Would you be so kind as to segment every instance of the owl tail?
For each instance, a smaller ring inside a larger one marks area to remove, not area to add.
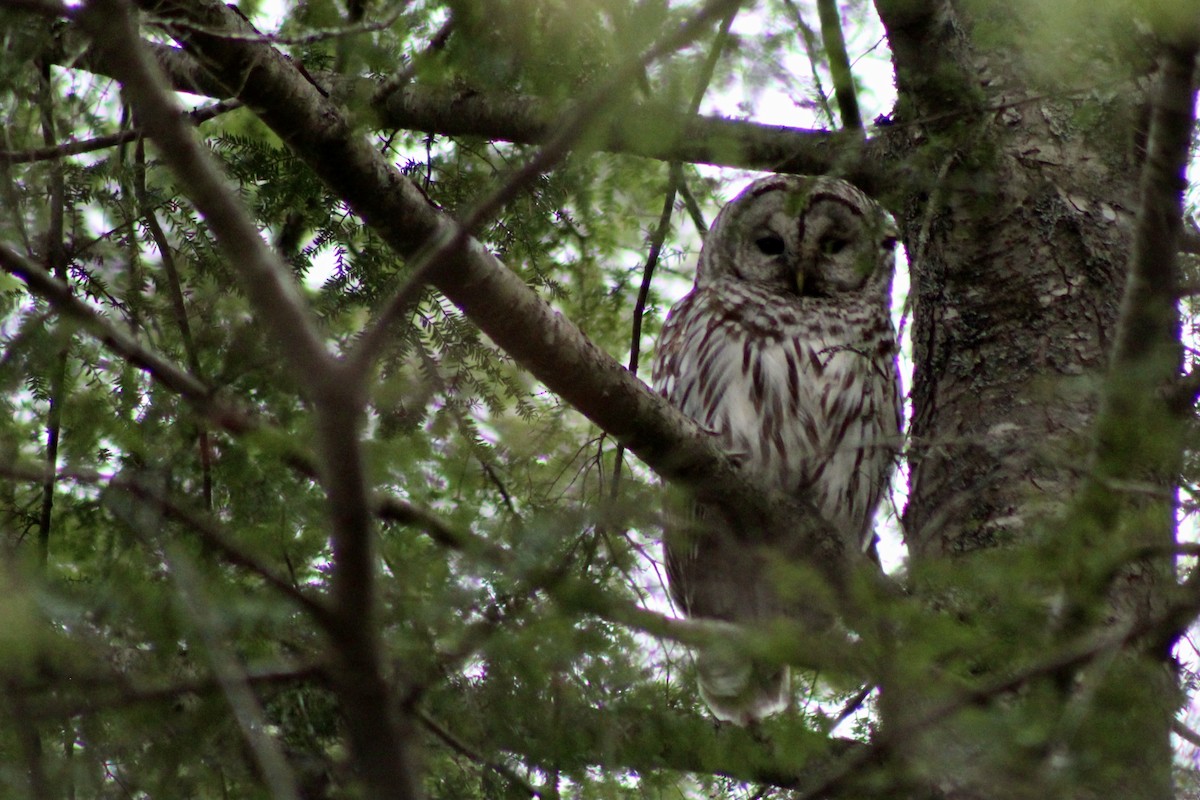
[[[784,710],[790,700],[790,676],[787,666],[761,664],[724,648],[703,648],[696,655],[699,689],[702,698],[714,715],[720,720],[744,726]]]

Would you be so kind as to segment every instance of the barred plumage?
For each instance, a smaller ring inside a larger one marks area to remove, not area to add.
[[[872,517],[887,484],[899,443],[900,394],[894,331],[889,314],[895,238],[894,226],[881,208],[849,183],[826,177],[773,176],[754,182],[721,211],[707,236],[698,267],[695,289],[671,309],[658,344],[653,370],[654,386],[672,403],[712,432],[742,465],[771,488],[809,496],[819,511],[845,538],[846,547],[860,553],[870,547]],[[797,556],[793,542],[765,542],[753,548],[700,504],[697,525],[668,525],[665,546],[672,597],[688,616],[750,622],[792,612],[768,578],[775,560]],[[780,710],[788,700],[786,670],[766,668],[729,654],[705,651],[697,655],[701,694],[717,717],[742,723]]]

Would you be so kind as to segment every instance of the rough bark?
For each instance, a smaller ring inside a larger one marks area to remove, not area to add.
[[[901,99],[892,140],[897,152],[917,144],[937,167],[934,186],[908,195],[901,221],[912,267],[914,378],[910,452],[910,495],[903,522],[914,574],[950,558],[969,566],[973,554],[1061,539],[1064,553],[1136,546],[1139,541],[1117,514],[1100,523],[1081,489],[1095,479],[1093,449],[1102,396],[1113,396],[1104,379],[1119,326],[1137,318],[1137,304],[1122,306],[1136,214],[1139,208],[1136,92],[1101,102],[1100,122],[1081,123],[1079,102],[1045,97],[1009,46],[979,44],[971,35],[972,19],[959,3],[877,0],[893,48]],[[1118,757],[1138,775],[1097,768],[1087,779],[1091,789],[1112,796],[1169,797],[1170,687],[1157,650],[1143,660],[1132,647],[1109,675],[1084,667],[1069,672],[1089,688],[1087,698],[1064,688],[1059,713],[1105,714],[1095,703],[1121,679],[1145,682],[1122,714],[1128,744]],[[1052,756],[1087,761],[1097,743],[1048,741],[1046,754],[1031,757],[1029,774],[995,773],[987,766],[994,747],[954,722],[903,744],[907,756],[935,766],[935,782],[952,798],[986,798],[1052,791]],[[1127,570],[1144,614],[1163,603],[1163,551],[1170,548],[1172,521],[1156,525],[1157,566]],[[885,690],[884,725],[900,726],[925,712],[918,687],[902,683]],[[1172,493],[1174,476],[1159,447],[1153,477],[1162,492]],[[1151,440],[1141,415],[1122,414],[1117,425]],[[1080,612],[1081,630],[1104,620],[1104,600]],[[963,607],[962,596],[931,600],[950,614]],[[1143,382],[1134,390],[1143,411],[1155,392]],[[1010,710],[1026,700],[1022,689],[1003,701]],[[1087,574],[1078,564],[1062,563],[1063,574]],[[1064,578],[1064,593],[1087,592]],[[985,674],[999,665],[975,666]],[[1118,458],[1138,458],[1127,449]]]

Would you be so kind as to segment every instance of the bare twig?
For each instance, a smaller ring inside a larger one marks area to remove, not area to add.
[[[831,729],[835,728],[852,715],[858,711],[866,700],[878,687],[869,682],[846,701],[834,717],[831,723]]]
[[[1172,724],[1172,732],[1191,744],[1196,747],[1200,747],[1200,734],[1177,719]]]
[[[784,0],[785,4],[792,14],[796,25],[801,35],[801,39],[809,64],[814,83],[817,100],[823,116],[830,128],[835,126],[835,119],[822,83],[820,68],[822,64],[822,50],[817,41],[815,33],[805,20],[802,12],[793,0]]]
[[[92,36],[96,50],[122,86],[148,136],[156,142],[162,155],[205,218],[226,254],[243,275],[245,290],[260,315],[280,343],[302,385],[317,396],[327,381],[333,380],[333,362],[317,330],[317,326],[286,267],[268,247],[209,152],[201,146],[153,59],[146,53],[124,3],[119,0],[95,0],[87,5],[79,21]]]
[[[653,277],[663,245],[669,232],[676,194],[683,182],[682,165],[678,162],[671,162],[669,169],[668,185],[658,223],[651,236],[641,283],[634,307],[628,366],[630,373],[636,376],[639,370],[641,334],[644,315]],[[735,5],[724,17],[698,77],[689,106],[688,113],[694,115],[698,110],[710,83],[720,57],[728,41],[729,32],[738,10]],[[623,444],[618,443],[614,457],[610,496],[614,500],[618,497],[625,449]]]
[[[682,180],[682,168],[677,162],[670,165],[670,173],[662,209],[658,223],[651,236],[641,283],[635,304],[630,339],[630,352],[628,366],[630,373],[636,376],[639,368],[641,334],[644,315],[654,273],[664,243],[670,227],[677,189]],[[618,443],[614,456],[612,477],[610,487],[610,496],[614,501],[619,494],[625,448],[623,444]]]
[[[66,380],[70,341],[61,342],[51,366],[46,424],[46,451],[47,475],[42,488],[42,500],[38,523],[38,559],[43,568],[48,564],[59,445],[62,429],[62,408],[66,398]],[[50,164],[50,202],[49,227],[46,233],[46,260],[48,270],[60,281],[65,282],[67,277],[67,257],[65,245],[65,182],[61,163]],[[51,86],[50,64],[42,61],[39,65],[39,107],[43,140],[47,147],[56,147],[57,141]]]
[[[487,757],[463,741],[423,711],[418,710],[416,714],[421,723],[440,740],[457,753],[504,778],[529,797],[542,798],[543,794],[501,760]]]
[[[702,211],[694,195],[686,181],[681,181],[678,190],[690,217],[697,231],[702,237],[707,233],[708,227]]]
[[[554,133],[535,156],[510,175],[488,196],[476,204],[459,224],[444,227],[439,236],[426,243],[414,258],[409,278],[362,337],[348,360],[354,375],[365,374],[390,334],[390,328],[412,305],[433,273],[442,268],[445,261],[466,249],[474,232],[529,184],[561,161],[581,137],[596,123],[602,112],[624,96],[649,64],[689,43],[699,36],[714,18],[731,14],[740,4],[742,0],[709,0],[704,7],[678,29],[635,58],[618,67],[612,76],[560,119]]]
[[[269,727],[262,707],[253,691],[245,669],[225,643],[228,634],[210,599],[203,591],[199,574],[186,557],[175,548],[167,548],[168,568],[181,597],[180,609],[189,616],[209,659],[213,672],[262,776],[276,800],[299,800],[300,796],[294,775],[277,741],[268,733]]]
[[[11,163],[29,163],[47,160],[53,160],[114,147],[136,140],[145,134],[138,127],[114,133],[76,142],[71,142],[20,151],[0,151],[0,162]],[[242,107],[242,103],[236,100],[223,100],[193,111],[188,114],[189,119],[196,125]]]

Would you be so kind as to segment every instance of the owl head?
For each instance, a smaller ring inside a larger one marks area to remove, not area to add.
[[[828,297],[847,292],[889,292],[894,268],[894,249],[897,237],[896,226],[879,205],[849,183],[832,177],[776,175],[756,180],[723,208],[707,234],[698,267],[696,281],[697,287],[728,279],[758,283],[779,293],[805,297]]]

